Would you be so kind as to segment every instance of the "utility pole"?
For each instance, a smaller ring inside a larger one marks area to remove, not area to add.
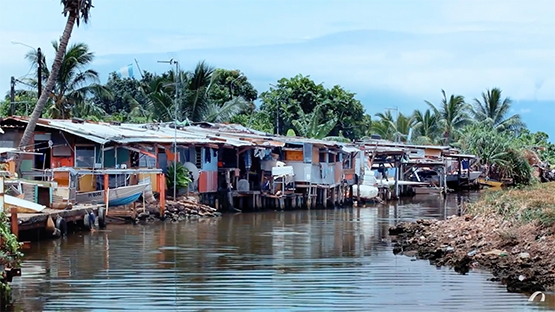
[[[13,76],[11,77],[10,88],[10,116],[13,116],[15,113],[15,77]]]
[[[178,85],[179,65],[179,61],[172,59],[168,61],[157,61],[160,63],[168,63],[171,65],[175,65],[175,72],[174,76],[175,84],[175,91],[174,114],[174,164],[173,187],[173,199],[176,200],[177,196],[177,164],[178,160],[177,149],[177,134],[178,112],[179,114],[178,107]]]
[[[42,56],[41,49],[40,46],[37,50],[38,65],[37,76],[38,90],[38,94],[37,98],[40,98],[42,90]]]

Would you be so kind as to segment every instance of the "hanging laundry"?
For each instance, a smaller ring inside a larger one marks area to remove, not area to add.
[[[254,157],[256,157],[262,160],[264,159],[267,154],[267,149],[263,148],[255,148],[254,153]]]
[[[211,161],[211,153],[210,148],[205,148],[205,163],[210,163]]]

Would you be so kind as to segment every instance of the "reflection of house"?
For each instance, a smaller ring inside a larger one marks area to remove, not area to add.
[[[232,194],[231,205],[260,206],[262,197],[285,202],[285,206],[307,205],[317,202],[323,204],[344,202],[345,187],[355,183],[355,160],[360,151],[355,147],[334,142],[294,137],[276,136],[256,131],[237,125],[201,123],[175,130],[169,125],[151,125],[88,122],[81,120],[56,120],[40,119],[37,125],[35,133],[27,149],[35,151],[37,155],[24,155],[21,169],[23,177],[40,180],[51,178],[46,176],[47,169],[70,167],[92,170],[158,168],[165,172],[174,160],[183,163],[190,171],[194,179],[187,191],[199,194],[206,203],[216,205],[225,203],[227,197],[222,197],[217,194],[231,190]],[[17,147],[27,121],[24,117],[9,117],[0,121],[0,127],[6,132],[0,136],[0,147]],[[290,191],[264,188],[265,181],[272,180],[272,168],[280,162],[293,167],[293,179],[296,187]],[[77,188],[79,192],[93,191],[103,188],[106,180],[111,185],[118,186],[122,183],[137,183],[133,178],[112,176],[107,180],[91,174],[85,174],[80,177]],[[150,179],[153,191],[161,191],[160,180],[150,173],[144,173],[134,179],[139,180]]]

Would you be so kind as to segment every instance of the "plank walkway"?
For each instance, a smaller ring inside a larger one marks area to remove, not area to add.
[[[44,228],[46,225],[46,221],[50,215],[54,221],[59,216],[65,219],[66,222],[79,221],[83,219],[86,213],[92,210],[96,215],[100,205],[76,205],[69,209],[65,210],[61,209],[56,209],[46,208],[40,213],[17,213],[18,221],[18,231],[24,231],[33,229]]]

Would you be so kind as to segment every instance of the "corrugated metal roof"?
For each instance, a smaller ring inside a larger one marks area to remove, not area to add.
[[[114,124],[102,122],[73,122],[72,120],[40,119],[38,125],[49,128],[60,130],[86,139],[96,143],[103,144],[111,142],[122,144],[137,143],[173,143],[177,131],[177,144],[225,144],[239,147],[240,146],[281,147],[287,144],[301,145],[307,143],[329,147],[341,147],[338,142],[298,137],[279,136],[258,131],[240,125],[230,124],[197,123],[192,126],[183,127],[176,130],[166,124],[162,125],[150,124]],[[27,123],[27,118],[9,117],[14,120]]]
[[[18,151],[18,149],[14,148],[8,148],[0,147],[0,154],[8,153],[12,153]]]
[[[342,146],[341,148],[344,152],[349,153],[359,152],[362,150],[358,147],[354,146]]]
[[[187,127],[176,130],[170,127],[147,124],[122,124],[98,123],[91,122],[77,123],[70,120],[41,119],[37,125],[66,132],[100,144],[105,144],[111,142],[122,144],[133,143],[172,143],[176,140],[178,144],[226,144],[234,146],[250,146],[255,144],[232,137],[209,131],[200,127]],[[219,135],[222,139],[212,139],[208,137],[212,135]],[[27,119],[21,118],[11,118],[23,122],[27,122]]]

